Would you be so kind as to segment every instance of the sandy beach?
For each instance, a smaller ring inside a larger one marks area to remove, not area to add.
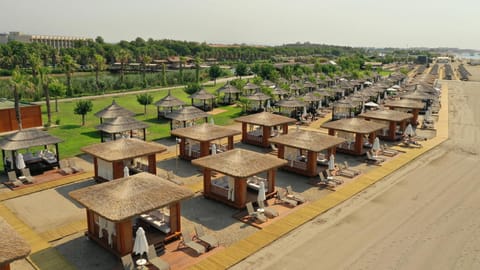
[[[436,254],[452,254],[435,261],[437,268],[471,269],[480,245],[469,241],[480,231],[476,227],[480,223],[475,206],[479,200],[477,184],[471,180],[480,172],[478,166],[479,132],[478,125],[480,120],[475,118],[480,111],[475,105],[480,99],[480,82],[442,81],[449,89],[450,140],[339,206],[309,222],[233,267],[232,269],[296,269],[300,268],[317,269],[412,269],[425,268]],[[4,201],[4,205],[37,233],[45,237],[50,236],[49,232],[85,220],[85,211],[68,196],[69,191],[96,184],[92,181],[83,181]],[[238,211],[217,202],[205,199],[200,193],[182,204],[182,226],[187,231],[192,231],[195,224],[200,224],[220,239],[222,246],[228,246],[239,240],[255,233],[258,229],[241,222],[233,217]],[[77,269],[120,269],[119,260],[83,235],[83,229],[60,239],[47,239],[51,245]],[[280,171],[277,174],[277,186],[291,185],[309,201],[313,201],[332,192],[308,185],[308,178]],[[178,178],[187,185],[201,181],[200,171],[188,162],[171,158],[157,163],[160,175],[167,170],[173,170]],[[361,159],[350,159],[349,163],[363,170],[374,170],[375,166],[366,166]],[[23,260],[13,264],[12,270],[29,270],[34,268]],[[174,139],[166,139],[158,142],[168,147],[170,152],[176,153]],[[480,79],[480,68],[468,68],[475,78]],[[259,151],[256,147],[239,144],[235,147]]]
[[[477,180],[480,170],[479,166],[480,110],[478,104],[480,100],[480,82],[441,81],[449,88],[449,140],[441,145],[362,192],[343,204],[320,216],[231,268],[235,269],[479,269],[480,244],[477,240],[480,233],[480,184]],[[467,66],[476,81],[480,78],[480,69]]]

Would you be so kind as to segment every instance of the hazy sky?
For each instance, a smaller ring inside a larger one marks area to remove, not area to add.
[[[0,32],[17,31],[30,34],[61,35],[91,37],[101,36],[108,42],[117,42],[121,40],[132,40],[138,37],[144,38],[185,40],[212,43],[239,43],[276,45],[297,42],[306,42],[354,46],[393,47],[452,47],[480,49],[480,1],[474,0],[279,0],[125,0],[0,0]]]

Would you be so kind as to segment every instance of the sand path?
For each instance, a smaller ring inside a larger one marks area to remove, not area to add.
[[[480,172],[479,160],[480,144],[480,95],[478,82],[467,82],[449,81],[449,99],[450,139],[437,148],[341,205],[322,215],[235,266],[231,269],[480,269],[480,188],[479,176]]]

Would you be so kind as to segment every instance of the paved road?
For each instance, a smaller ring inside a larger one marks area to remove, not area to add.
[[[450,140],[430,152],[397,172],[338,207],[308,223],[232,268],[233,269],[480,269],[480,170],[478,153],[480,152],[480,91],[480,82],[457,82],[449,81],[450,113]]]

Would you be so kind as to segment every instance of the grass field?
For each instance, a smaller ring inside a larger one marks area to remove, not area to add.
[[[85,126],[81,126],[81,115],[74,114],[75,101],[58,102],[59,112],[52,113],[52,122],[59,120],[61,124],[48,129],[49,133],[64,140],[59,146],[59,150],[61,158],[71,157],[82,153],[80,148],[84,146],[100,142],[100,133],[95,128],[96,125],[100,124],[99,119],[94,114],[111,104],[113,99],[112,97],[98,98],[93,100],[93,110],[86,115],[86,122]],[[169,122],[165,120],[157,120],[157,109],[153,104],[147,106],[147,114],[144,116],[144,107],[137,102],[135,93],[114,98],[117,104],[137,114],[135,118],[151,125],[147,129],[147,141],[156,140],[170,136],[170,131]],[[239,116],[241,112],[241,108],[232,106],[219,107],[226,111],[213,116],[216,124],[221,125],[225,125],[233,122],[232,118]],[[192,103],[182,88],[177,88],[171,91],[174,96],[186,102],[187,105]],[[160,90],[157,92],[152,92],[154,103],[168,94],[168,90]],[[218,82],[216,86],[211,85],[204,88],[211,93],[225,84]],[[47,123],[46,106],[42,105],[43,122]],[[55,107],[53,99],[51,105],[54,112]],[[3,171],[3,163],[0,163],[1,168]],[[28,149],[35,152],[38,149]]]

